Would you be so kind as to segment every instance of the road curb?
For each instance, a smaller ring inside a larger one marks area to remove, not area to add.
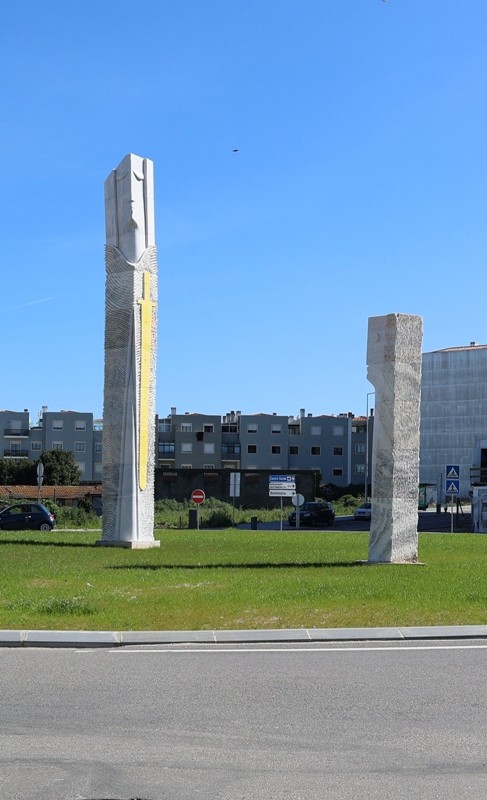
[[[62,631],[40,630],[0,630],[0,647],[55,648],[94,648],[165,644],[205,644],[303,642],[385,641],[451,639],[480,639],[487,638],[487,625],[472,625],[468,626],[445,626],[361,628],[244,630],[166,631]]]

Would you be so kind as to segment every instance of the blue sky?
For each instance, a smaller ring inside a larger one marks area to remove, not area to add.
[[[127,152],[154,159],[159,282],[157,410],[224,414],[228,411],[329,414],[367,409],[366,346],[368,317],[397,312],[423,316],[424,351],[485,341],[487,142],[487,3],[483,0],[142,0],[28,0],[4,5],[0,35],[2,112],[0,126],[3,186],[0,228],[2,255],[0,315],[3,362],[0,408],[15,410],[28,408],[34,421],[41,406],[103,413],[104,261],[103,181]]]

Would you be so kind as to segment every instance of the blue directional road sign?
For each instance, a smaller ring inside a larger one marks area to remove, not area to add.
[[[269,475],[269,496],[279,496],[283,497],[295,495],[296,491],[295,475]]]

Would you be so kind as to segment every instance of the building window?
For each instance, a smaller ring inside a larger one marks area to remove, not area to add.
[[[250,454],[256,454],[257,452],[257,445],[248,445],[247,448],[247,453]]]
[[[85,471],[85,462],[76,462],[76,465],[81,472],[82,473],[86,472]]]
[[[59,441],[53,441],[51,447],[52,450],[63,450],[63,442]]]
[[[85,431],[86,429],[86,421],[84,420],[76,420],[75,423],[75,431]]]
[[[192,431],[192,423],[181,423],[181,432],[186,433],[191,433]]]
[[[181,453],[191,453],[192,451],[192,443],[181,443]]]
[[[215,452],[215,444],[213,443],[204,443],[203,450],[204,454],[214,454]]]
[[[235,456],[240,456],[241,450],[240,443],[222,443],[222,456],[228,455]]]
[[[31,444],[31,450],[36,451],[40,451],[41,449],[41,442],[39,441],[32,441]]]
[[[171,432],[171,425],[170,421],[166,419],[158,422],[158,431],[161,432],[167,432],[165,433]]]
[[[175,442],[158,442],[158,452],[160,457],[164,457],[173,458],[175,457]]]
[[[321,454],[321,447],[319,446],[313,446],[310,448],[310,452],[312,456],[320,456]]]
[[[321,435],[321,426],[319,425],[312,425],[310,431],[311,435],[315,436],[318,435],[318,436]]]
[[[290,445],[289,448],[289,455],[299,455],[299,446],[294,445]]]
[[[75,452],[84,452],[85,450],[85,442],[81,442],[77,441],[79,442],[75,442],[74,447]]]
[[[96,442],[95,445],[94,449],[96,453],[101,453],[102,451],[102,445],[100,442]]]
[[[192,469],[192,464],[181,464],[181,468],[184,469]]]
[[[236,424],[223,424],[222,427],[222,433],[238,433],[238,425]]]
[[[259,425],[251,423],[253,424],[247,424],[247,433],[250,434],[257,434],[258,432],[258,426]]]
[[[204,434],[205,433],[213,433],[214,431],[214,425],[212,424],[205,424],[203,427]]]
[[[343,454],[343,447],[339,446],[335,447],[333,447],[333,455],[336,456],[342,456]]]
[[[274,434],[281,434],[282,432],[282,425],[280,424],[271,424],[271,433]]]
[[[344,434],[344,429],[343,425],[334,425],[333,428],[333,435],[336,436],[343,436]]]
[[[332,470],[332,475],[335,477],[339,477],[343,476],[343,469],[341,468],[336,468]]]
[[[271,451],[272,455],[281,453],[281,446],[279,445],[275,445],[271,447]]]
[[[203,467],[203,469],[213,469],[215,468],[214,464],[204,464]]]
[[[98,462],[94,464],[94,473],[97,474],[101,474],[102,472],[102,463],[100,462]]]
[[[355,447],[355,453],[358,454],[365,454],[366,450],[366,448],[365,444],[356,444]]]
[[[63,430],[63,420],[53,420],[52,423],[52,430]]]
[[[356,465],[355,466],[355,474],[360,475],[364,475],[365,473],[365,464],[358,464]]]

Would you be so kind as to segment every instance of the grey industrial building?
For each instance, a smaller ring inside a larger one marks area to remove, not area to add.
[[[420,434],[420,481],[438,485],[441,495],[446,479],[445,470],[447,465],[458,465],[460,469],[460,497],[468,497],[472,485],[487,484],[487,346],[471,342],[469,346],[448,348],[423,354],[422,363],[421,425]]]

